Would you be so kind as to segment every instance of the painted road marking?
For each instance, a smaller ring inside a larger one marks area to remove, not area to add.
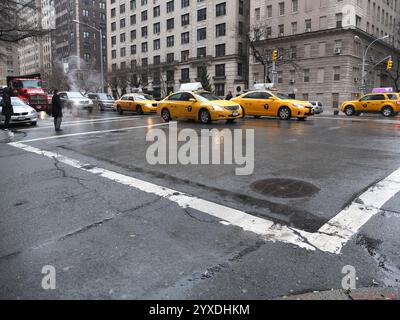
[[[398,120],[390,120],[370,118],[369,119],[365,118],[365,119],[357,117],[325,117],[317,116],[311,119],[314,120],[320,119],[325,120],[338,120],[356,122],[372,122],[376,123],[393,124],[400,125],[400,121]]]
[[[315,233],[311,233],[286,226],[277,224],[272,221],[254,216],[247,213],[171,189],[105,169],[92,166],[56,153],[40,149],[18,142],[8,144],[26,151],[53,159],[70,166],[108,179],[113,181],[150,194],[154,194],[174,202],[184,209],[191,208],[215,217],[221,220],[224,225],[230,224],[264,237],[266,241],[289,243],[308,250],[314,250],[318,249],[324,252],[339,254],[346,243],[357,233],[360,228],[379,212],[382,206],[400,191],[400,169],[370,188],[360,196],[348,207],[343,210]]]
[[[126,121],[134,119],[147,119],[149,118],[144,118],[140,116],[133,116],[135,117],[114,118],[106,119],[108,118],[92,120],[84,121],[78,121],[64,122],[62,123],[62,127],[68,127],[82,125],[100,124],[114,122],[119,122]],[[51,125],[47,126],[41,126],[33,128],[26,128],[18,129],[18,131],[35,131],[45,129],[54,128],[54,125]],[[152,118],[157,118],[155,117],[149,117]]]
[[[122,128],[116,129],[103,130],[84,132],[69,134],[58,135],[46,137],[38,138],[27,140],[23,140],[23,142],[33,142],[49,140],[64,138],[88,135],[105,133],[109,133],[123,131],[128,131],[137,129],[148,128],[156,127],[161,126],[166,126],[173,122],[169,122],[171,123],[164,123],[148,125],[139,126]]]

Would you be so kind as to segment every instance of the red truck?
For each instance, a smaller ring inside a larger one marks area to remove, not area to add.
[[[13,95],[16,96],[32,107],[38,111],[46,111],[51,103],[51,99],[49,95],[45,93],[42,87],[42,82],[40,77],[40,73],[35,75],[24,76],[14,77],[7,77],[7,82],[9,86],[13,91]]]

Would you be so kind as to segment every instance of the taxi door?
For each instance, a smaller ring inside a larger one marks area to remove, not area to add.
[[[367,95],[361,98],[359,103],[359,107],[357,111],[369,112],[373,112],[373,101],[372,99],[373,95]]]
[[[192,94],[187,92],[183,92],[180,97],[178,102],[176,100],[177,110],[180,115],[180,117],[187,119],[196,119],[196,116],[198,112],[196,106],[198,104],[195,98]],[[190,101],[193,100],[195,101]]]
[[[278,113],[276,100],[273,95],[267,92],[260,92],[259,94],[260,102],[258,106],[257,106],[259,115],[267,115],[271,116],[271,115],[275,116]]]
[[[240,103],[245,110],[246,115],[261,115],[262,109],[263,109],[262,104],[260,92],[251,92],[246,95],[242,98]]]
[[[180,112],[180,108],[178,108],[179,101],[181,96],[181,93],[175,93],[177,94],[172,94],[172,95],[168,97],[168,99],[163,102],[163,108],[165,105],[168,109],[170,113],[173,118],[180,118],[181,116],[179,112]]]
[[[133,96],[129,96],[127,101],[126,102],[125,101],[127,110],[131,111],[135,111],[136,110],[134,101],[134,97]]]
[[[371,104],[370,102],[372,112],[380,112],[386,102],[386,96],[383,94],[376,94],[371,96]]]

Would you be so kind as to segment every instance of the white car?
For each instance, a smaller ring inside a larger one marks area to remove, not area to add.
[[[14,112],[11,118],[10,124],[22,123],[27,124],[31,124],[32,126],[36,126],[38,117],[36,110],[25,103],[20,99],[16,97],[11,97],[11,101],[13,108],[13,112]],[[0,105],[0,125],[4,125],[5,120],[5,116],[1,115],[2,108]],[[0,96],[0,103],[2,99]]]
[[[314,114],[319,114],[323,113],[323,107],[321,102],[315,101],[309,101],[310,105],[311,103],[313,107]]]

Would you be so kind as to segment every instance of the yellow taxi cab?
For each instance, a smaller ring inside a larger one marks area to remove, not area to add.
[[[381,113],[383,116],[388,117],[394,116],[400,112],[400,95],[397,93],[374,93],[363,96],[361,99],[352,101],[346,101],[341,105],[340,110],[348,116],[357,116],[363,113]]]
[[[158,115],[162,117],[165,122],[177,119],[186,119],[197,120],[204,124],[208,124],[214,121],[224,120],[229,122],[233,122],[237,119],[243,117],[242,109],[239,104],[231,101],[221,100],[221,98],[206,91],[180,91],[182,92],[173,93],[162,101],[160,103],[158,107]]]
[[[126,111],[132,111],[138,114],[153,113],[157,112],[158,102],[151,96],[147,94],[141,93],[134,93],[130,94],[123,95],[119,100],[114,101],[114,107],[118,113],[122,115]]]
[[[276,93],[266,90],[260,91],[251,91],[230,100],[241,105],[244,110],[244,116],[252,116],[259,118],[262,116],[269,116],[278,117],[283,120],[290,120],[293,116],[303,121],[308,116],[314,115],[312,105],[308,102],[301,101],[292,99],[285,95],[280,93]]]

